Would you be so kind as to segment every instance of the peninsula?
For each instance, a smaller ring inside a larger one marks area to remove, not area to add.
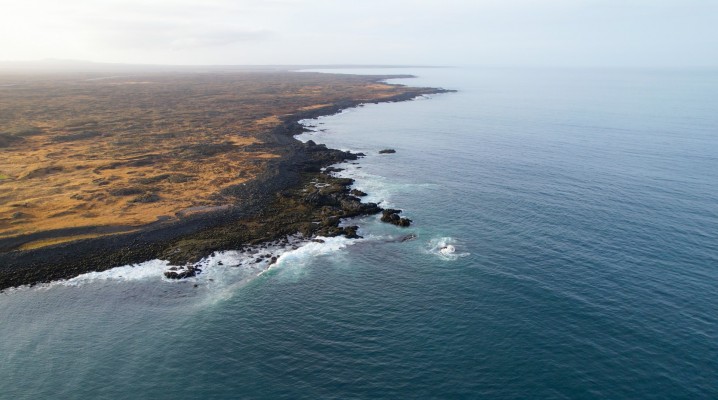
[[[0,289],[68,278],[84,273],[159,258],[181,265],[197,261],[215,251],[256,244],[294,234],[356,237],[356,227],[339,227],[340,218],[381,212],[377,204],[364,204],[348,190],[352,180],[335,178],[321,172],[323,168],[358,155],[298,141],[293,136],[303,131],[300,120],[329,114],[364,103],[407,100],[424,94],[439,93],[444,89],[409,87],[384,83],[385,79],[402,76],[368,76],[265,70],[243,71],[156,71],[114,75],[96,73],[28,74],[0,74]]]

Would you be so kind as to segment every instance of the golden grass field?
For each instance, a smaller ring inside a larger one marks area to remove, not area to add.
[[[0,239],[68,228],[88,228],[87,232],[77,230],[71,234],[27,242],[19,249],[28,249],[105,234],[97,227],[112,227],[111,232],[131,231],[158,220],[174,220],[185,214],[227,206],[233,201],[218,195],[222,189],[250,180],[264,169],[268,160],[282,156],[281,146],[265,142],[267,134],[282,124],[283,118],[300,111],[319,108],[346,100],[377,100],[401,94],[405,88],[375,82],[374,78],[356,76],[282,72],[203,73],[152,74],[118,77],[82,76],[0,76]]]

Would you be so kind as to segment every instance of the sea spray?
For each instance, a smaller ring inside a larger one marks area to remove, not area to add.
[[[305,238],[300,235],[291,235],[284,239],[253,246],[248,246],[238,250],[218,251],[194,264],[202,271],[195,276],[181,280],[165,278],[164,273],[173,267],[168,261],[156,259],[141,263],[116,267],[103,271],[86,273],[70,279],[30,286],[28,285],[7,289],[6,293],[29,290],[46,290],[55,286],[74,287],[103,284],[122,284],[141,281],[147,283],[177,285],[190,284],[215,288],[227,288],[240,286],[274,268],[299,267],[305,266],[314,257],[334,253],[364,239],[349,239],[342,236]]]
[[[456,239],[452,237],[440,237],[429,240],[425,248],[426,253],[436,256],[445,261],[455,261],[459,259],[470,255],[470,253],[464,250],[464,245],[462,244]]]

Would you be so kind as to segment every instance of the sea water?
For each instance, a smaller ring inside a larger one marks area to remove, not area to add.
[[[467,69],[463,68],[344,71],[348,72],[417,74],[418,78],[390,82],[457,89],[457,93],[427,96],[408,102],[367,105],[305,123],[313,129],[298,138],[367,154],[365,158],[341,165],[340,175],[356,179],[356,187],[368,193],[367,200],[400,209],[415,222],[407,229],[380,223],[376,216],[354,219],[364,239],[327,238],[324,243],[301,241],[269,246],[280,259],[272,265],[250,263],[259,252],[247,254],[230,249],[204,261],[202,275],[179,283],[162,278],[167,263],[157,260],[46,285],[7,290],[0,294],[0,399],[62,398],[373,398],[718,398],[718,114],[718,70]],[[379,155],[384,148],[396,149],[396,154]]]

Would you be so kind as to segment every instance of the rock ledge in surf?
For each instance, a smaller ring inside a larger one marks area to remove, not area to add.
[[[170,268],[164,272],[165,277],[169,279],[185,279],[191,277],[195,277],[203,271],[199,267],[192,265],[187,266],[174,266]]]
[[[402,227],[406,227],[410,226],[412,221],[408,218],[398,216],[403,210],[391,209],[383,209],[382,214],[381,221],[393,224]]]

